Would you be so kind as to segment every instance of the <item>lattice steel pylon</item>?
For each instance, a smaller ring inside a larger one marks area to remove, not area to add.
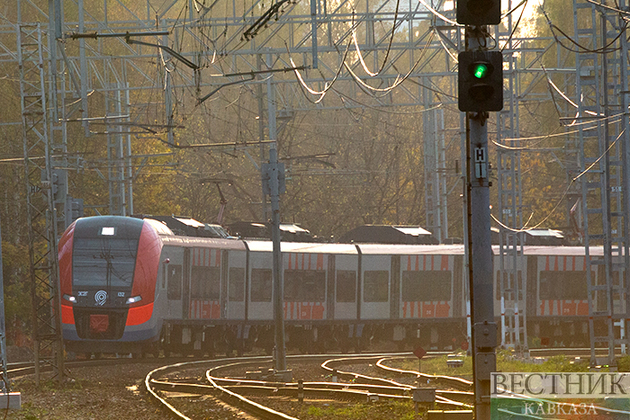
[[[423,113],[424,174],[426,227],[441,244],[448,236],[447,178],[446,169],[444,113],[444,109],[434,109]],[[432,92],[424,87],[423,92],[424,105],[427,110],[435,106],[432,97]],[[425,86],[430,85],[426,81]]]
[[[615,39],[609,32],[624,33],[626,25],[619,13],[597,6],[589,2],[574,0],[574,23],[576,39],[581,51],[576,53],[577,80],[576,87],[576,96],[578,100],[578,140],[580,151],[582,204],[588,300],[589,306],[589,334],[591,350],[591,364],[598,364],[595,351],[599,345],[608,348],[607,363],[615,366],[615,350],[620,346],[625,351],[630,342],[627,332],[629,314],[627,273],[629,264],[628,242],[628,173],[627,150],[629,145],[627,72],[629,67],[626,37],[621,35]],[[591,21],[589,27],[580,29],[578,25],[579,21]],[[603,252],[595,252],[594,245],[602,245]]]
[[[42,31],[39,25],[17,25],[17,32],[20,81],[25,179],[29,239],[30,283],[33,312],[33,330],[36,382],[40,382],[40,370],[47,365],[52,366],[54,378],[61,380],[64,376],[63,338],[61,333],[60,300],[58,284],[59,272],[57,255],[58,217],[55,205],[55,194],[60,193],[56,182],[52,159],[54,133],[51,127],[49,109],[46,92],[46,79],[42,35]]]
[[[106,91],[105,100],[107,131],[108,177],[109,187],[109,214],[113,215],[128,216],[133,214],[131,175],[129,171],[131,167],[130,158],[131,153],[130,146],[130,135],[125,133],[125,127],[118,124],[122,122],[129,122],[128,106],[129,102],[128,90],[123,92],[119,83],[112,83],[110,89]]]
[[[499,32],[502,36],[509,40],[503,51],[505,67],[504,109],[497,116],[497,166],[499,215],[501,224],[499,239],[499,265],[496,276],[497,286],[499,290],[501,310],[501,345],[506,348],[512,348],[518,351],[528,349],[526,319],[525,315],[527,298],[525,267],[521,266],[523,251],[523,232],[518,230],[523,226],[521,184],[521,155],[518,142],[505,142],[506,139],[519,137],[519,75],[517,69],[517,59],[519,55],[514,53],[514,46],[510,36],[514,27],[511,14],[505,23],[505,32]],[[508,7],[513,8],[510,0]]]

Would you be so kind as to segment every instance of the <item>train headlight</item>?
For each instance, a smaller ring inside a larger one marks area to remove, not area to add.
[[[76,297],[66,294],[64,294],[62,298],[72,303],[76,303]]]
[[[140,296],[133,296],[135,297],[131,297],[127,298],[126,303],[128,304],[132,304],[138,302],[142,300],[142,297]]]

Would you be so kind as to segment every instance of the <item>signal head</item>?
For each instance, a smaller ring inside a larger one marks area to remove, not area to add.
[[[502,64],[502,54],[498,51],[466,51],[459,54],[458,58],[459,60],[458,83],[459,90],[458,97],[458,104],[460,111],[469,112],[500,111],[503,107],[503,87]]]

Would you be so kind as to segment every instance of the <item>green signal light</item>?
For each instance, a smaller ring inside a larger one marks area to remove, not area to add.
[[[482,79],[489,75],[489,69],[487,65],[483,63],[478,63],[474,65],[473,69],[473,73],[474,77],[478,79]]]

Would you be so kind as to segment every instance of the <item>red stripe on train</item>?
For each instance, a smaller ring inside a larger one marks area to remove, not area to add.
[[[135,307],[129,308],[126,324],[128,326],[139,325],[149,321],[152,315],[153,311],[154,303],[149,303],[151,304]]]
[[[65,324],[70,324],[74,325],[75,321],[73,311],[73,307],[68,305],[63,305],[62,303],[61,307],[62,323]]]

